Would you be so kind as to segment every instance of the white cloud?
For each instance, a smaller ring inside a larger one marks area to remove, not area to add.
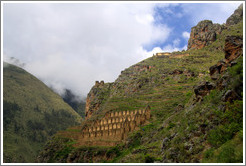
[[[157,18],[154,17],[154,10],[157,5],[150,3],[95,3],[65,4],[51,3],[47,4],[43,3],[12,3],[3,5],[3,27],[4,31],[3,38],[3,44],[4,56],[14,57],[26,64],[26,69],[39,78],[47,84],[52,86],[61,94],[64,88],[70,89],[78,95],[86,96],[88,92],[96,80],[103,80],[106,82],[111,82],[115,80],[122,70],[152,55],[157,52],[169,52],[186,49],[186,46],[180,48],[180,39],[166,42],[173,31],[167,24],[154,24]],[[239,4],[204,4],[200,5],[180,4],[173,4],[172,2],[171,6],[181,6],[183,10],[178,12],[177,17],[185,16],[191,20],[184,21],[191,21],[193,26],[203,19],[211,19],[215,22],[223,23],[230,16]],[[154,43],[163,43],[168,44],[162,49],[159,45],[150,51],[146,51],[142,45],[151,45]],[[171,4],[162,3],[156,4],[163,8],[168,8]],[[188,32],[183,32],[182,37],[188,38]]]
[[[225,23],[227,18],[233,13],[242,2],[238,3],[239,2],[233,2],[231,3],[210,3],[194,4],[192,5],[188,3],[181,4],[183,11],[187,16],[188,14],[190,18],[190,22],[194,25],[196,25],[199,21],[204,20],[211,20],[215,23],[219,23],[221,24]]]
[[[188,39],[190,38],[190,33],[185,31],[185,32],[182,33],[183,38]]]
[[[167,25],[154,25],[154,4],[113,4],[109,3],[101,4],[35,4],[4,4],[4,18],[3,23],[4,33],[3,37],[4,41],[4,50],[10,58],[12,56],[19,59],[26,64],[26,69],[47,84],[55,89],[61,94],[64,88],[68,88],[74,91],[78,95],[86,96],[96,80],[105,80],[105,82],[111,82],[115,80],[123,69],[140,61],[145,57],[139,49],[145,44],[149,44],[166,40],[171,31]]]
[[[187,46],[186,45],[182,47],[178,47],[174,45],[169,44],[167,45],[162,49],[164,53],[165,52],[169,52],[180,51],[188,49],[187,48]]]
[[[153,16],[149,14],[144,14],[146,15],[143,15],[139,16],[141,15],[136,15],[135,17],[137,21],[138,22],[142,24],[147,25],[153,22],[154,20]]]
[[[180,42],[180,39],[176,39],[173,41],[173,45],[176,47],[179,46]]]
[[[142,48],[144,47],[139,47],[137,51],[138,54],[141,55],[142,55],[141,60],[143,60],[152,56],[156,54],[156,53],[163,52],[163,51],[160,47],[156,47],[151,50],[152,51],[147,51],[144,49]]]
[[[178,41],[179,43],[179,39],[174,40],[172,43],[174,44],[169,44],[163,47],[164,48],[156,47],[151,50],[152,51],[147,51],[141,47],[139,47],[138,52],[138,53],[142,55],[142,60],[150,57],[156,54],[156,53],[165,52],[169,52],[180,51],[185,50],[187,49],[187,45],[186,45],[182,47],[178,47],[177,42],[179,45]]]

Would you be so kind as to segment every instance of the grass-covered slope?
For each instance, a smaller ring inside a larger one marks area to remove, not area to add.
[[[49,137],[54,134],[59,130],[63,130],[70,126],[76,125],[80,123],[81,118],[69,105],[64,102],[60,96],[56,94],[39,80],[21,68],[15,66],[4,62],[3,75],[3,150],[4,162],[34,162],[37,155],[40,150]]]
[[[219,78],[226,76],[225,88],[215,88],[207,93],[199,103],[194,92],[194,88],[202,82],[209,82],[215,85],[219,84],[218,80],[215,81],[210,78],[209,68],[225,57],[224,49],[226,36],[243,36],[243,23],[242,22],[229,27],[222,32],[212,44],[201,49],[172,53],[170,58],[160,57],[151,57],[143,61],[124,70],[115,82],[111,83],[105,84],[106,90],[96,91],[97,98],[101,98],[101,104],[99,108],[88,121],[98,119],[104,116],[105,113],[111,110],[116,111],[141,109],[149,105],[151,109],[151,119],[149,124],[141,127],[141,129],[130,134],[127,140],[121,144],[111,148],[93,147],[73,147],[72,144],[77,140],[64,139],[58,136],[54,137],[47,145],[45,150],[40,155],[39,162],[128,162],[132,163],[147,162],[242,162],[243,158],[242,120],[243,112],[242,103],[243,69],[243,57],[237,59],[233,67],[228,67],[227,71]],[[227,102],[223,98],[228,90],[237,91],[239,97],[231,102]],[[181,54],[185,56],[178,58],[171,58]]]

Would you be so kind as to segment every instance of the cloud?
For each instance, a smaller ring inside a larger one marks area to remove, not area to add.
[[[95,4],[84,3],[76,4],[41,4],[37,3],[23,4],[12,4],[4,4],[4,13],[3,20],[4,36],[3,34],[5,56],[11,57],[15,57],[26,64],[25,69],[32,73],[46,84],[53,87],[58,93],[62,94],[65,88],[71,89],[77,95],[86,96],[96,80],[103,80],[106,82],[111,82],[115,80],[123,69],[142,60],[144,56],[139,51],[142,45],[154,43],[160,41],[165,43],[171,31],[167,25],[154,25],[154,4],[125,4],[117,3],[113,4],[109,3]]]
[[[156,4],[148,3],[70,3],[3,3],[3,42],[4,58],[14,57],[22,62],[26,64],[25,69],[40,79],[46,84],[53,87],[58,93],[62,94],[65,88],[70,89],[77,95],[85,97],[96,80],[103,80],[106,82],[111,82],[115,80],[122,70],[142,60],[151,56],[157,52],[169,52],[186,49],[184,38],[188,39],[188,35],[187,28],[183,28],[183,24],[194,25],[203,19],[211,19],[215,22],[223,23],[230,16],[239,4],[174,4],[160,3]],[[172,17],[164,20],[183,20],[180,24],[176,25],[179,29],[183,29],[177,35],[174,28],[174,24],[169,24],[170,22],[161,22],[160,15],[156,14],[157,6],[161,10],[168,12]],[[169,10],[170,6],[177,11]],[[147,51],[145,46],[150,46]]]
[[[190,33],[185,31],[182,33],[183,38],[188,39],[190,38]]]
[[[176,47],[179,46],[180,42],[180,39],[176,39],[173,41],[173,45]]]
[[[164,53],[165,52],[171,52],[185,50],[187,49],[187,45],[186,45],[182,47],[178,47],[174,45],[169,44],[167,45],[162,49]]]
[[[2,67],[6,67],[9,65],[7,63],[14,64],[16,66],[23,68],[25,67],[25,63],[23,63],[18,59],[14,57],[9,57],[5,55],[6,56],[3,56],[4,59],[3,60],[4,62],[8,62],[3,64],[5,65]]]
[[[236,3],[229,2],[231,3],[204,3],[190,4],[188,3],[180,4],[182,8],[183,13],[191,18],[189,21],[194,25],[196,25],[199,21],[204,20],[211,20],[215,23],[219,23],[221,24],[225,23],[227,18],[234,12],[241,3],[235,2]]]

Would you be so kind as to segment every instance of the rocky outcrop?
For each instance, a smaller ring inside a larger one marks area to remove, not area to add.
[[[241,4],[238,8],[238,9],[234,11],[234,12],[226,21],[226,26],[231,26],[236,24],[240,22],[243,18],[243,4]]]
[[[215,65],[214,65],[209,68],[210,74],[211,79],[216,81],[214,85],[214,83],[206,82],[204,82],[197,86],[195,86],[194,91],[196,96],[194,100],[197,102],[202,100],[203,97],[208,94],[210,90],[217,88],[221,90],[225,88],[230,80],[229,74],[225,74],[227,70],[227,68],[232,66],[236,64],[237,62],[237,58],[238,58],[243,55],[243,40],[241,36],[227,36],[225,40],[225,59],[221,60]],[[240,94],[238,94],[234,91],[232,90],[228,90],[224,95],[222,99],[222,101],[226,102],[227,101],[231,102],[234,100],[239,98]]]
[[[188,50],[191,49],[200,49],[208,45],[209,45],[217,39],[217,35],[221,33],[224,28],[224,26],[219,24],[213,24],[213,22],[209,20],[205,20],[200,22],[194,27],[192,27],[190,35],[190,38],[188,42]]]
[[[237,24],[241,21],[243,20],[243,5],[242,3],[227,20],[225,26],[223,25],[217,24],[213,24],[213,22],[209,20],[205,20],[198,23],[196,26],[192,27],[190,35],[190,40],[189,38],[187,50],[192,49],[200,49],[211,44],[212,43],[217,39],[218,34],[222,34],[220,33],[225,29],[229,27]]]
[[[216,65],[214,65],[209,68],[211,78],[214,80],[217,80],[219,78],[220,74],[221,74],[226,70],[228,66],[226,62],[223,60],[219,61]]]
[[[238,57],[242,56],[243,52],[243,40],[241,36],[227,36],[225,40],[225,59],[220,61],[215,65],[210,67],[209,69],[210,71],[210,75],[213,80],[217,80],[221,74],[225,72],[229,66],[233,66],[236,62],[234,62]]]
[[[108,96],[110,91],[111,85],[110,83],[104,84],[104,81],[98,82],[100,81],[96,81],[95,84],[90,91],[87,96],[86,103],[85,114],[85,118],[87,119],[91,117],[93,113],[97,112],[100,108],[101,105],[105,99],[107,99]]]
[[[202,99],[205,95],[209,94],[209,92],[213,89],[215,89],[215,85],[213,83],[207,82],[203,82],[201,83],[197,86],[195,86],[194,91],[196,96],[196,100],[197,102],[202,100]]]
[[[227,36],[225,40],[225,58],[227,63],[229,63],[236,59],[241,55],[242,55],[243,51],[243,38],[240,36]]]

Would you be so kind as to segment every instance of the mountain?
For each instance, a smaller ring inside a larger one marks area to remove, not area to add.
[[[60,96],[56,94],[43,83],[32,75],[24,70],[18,67],[4,62],[3,75],[3,162],[34,162],[37,155],[42,148],[47,140],[58,131],[66,129],[67,127],[80,124],[81,118],[69,105],[64,102]]]
[[[187,51],[167,53],[159,53],[123,70],[115,82],[107,83],[96,81],[87,96],[85,113],[87,118],[82,124],[58,133],[48,142],[37,158],[37,162],[103,162],[126,163],[162,162],[167,163],[230,162],[243,163],[243,20],[236,20],[235,24],[224,25],[214,24],[208,20],[202,21],[192,29]],[[240,16],[241,6],[230,18]]]
[[[62,97],[64,101],[65,102],[71,106],[80,116],[84,118],[85,116],[85,105],[86,103],[80,99],[80,97],[75,95],[71,90],[67,89],[65,89],[65,93],[62,96]]]

